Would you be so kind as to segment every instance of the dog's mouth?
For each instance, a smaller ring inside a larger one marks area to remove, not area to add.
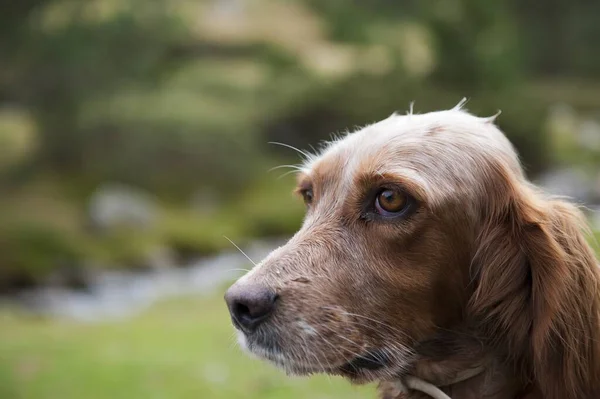
[[[329,365],[322,362],[315,364],[311,362],[303,362],[298,359],[291,359],[284,355],[284,351],[276,350],[272,347],[268,349],[260,346],[250,345],[247,348],[251,353],[272,363],[278,367],[293,375],[307,375],[319,373],[324,373],[334,375],[338,375],[356,381],[367,381],[372,379],[379,373],[389,368],[393,368],[392,361],[384,350],[372,350],[353,358],[349,361],[340,365]]]
[[[277,359],[269,359],[279,366],[293,374],[304,375],[318,373],[325,373],[333,375],[339,375],[354,380],[364,380],[367,375],[373,375],[386,368],[390,365],[388,358],[382,352],[375,350],[356,357],[340,366],[329,366],[321,364],[315,366],[293,362],[282,361],[281,358]]]
[[[377,347],[363,351],[348,360],[341,360],[337,362],[331,358],[328,362],[315,353],[307,352],[308,348],[297,348],[293,350],[286,345],[281,345],[273,336],[258,334],[250,336],[240,332],[239,335],[241,347],[256,357],[266,360],[283,370],[288,374],[302,376],[322,373],[341,376],[357,383],[363,383],[375,380],[383,376],[398,375],[404,374],[410,367],[413,357],[409,349],[400,351],[382,347]]]
[[[362,371],[368,370],[369,371],[376,371],[388,366],[390,361],[388,356],[380,350],[374,350],[358,356],[338,368],[341,373],[348,375],[354,375]]]

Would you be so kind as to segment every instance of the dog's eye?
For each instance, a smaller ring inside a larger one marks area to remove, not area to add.
[[[405,210],[408,204],[408,199],[407,195],[402,192],[398,190],[388,189],[384,189],[377,195],[375,203],[375,207],[378,213],[384,216],[391,216],[399,213]]]
[[[312,189],[306,189],[301,191],[301,194],[306,205],[310,205],[312,203],[313,199],[313,193]]]

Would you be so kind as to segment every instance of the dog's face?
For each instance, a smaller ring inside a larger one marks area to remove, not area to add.
[[[229,289],[226,298],[243,347],[294,374],[321,372],[342,375],[358,382],[385,379],[404,374],[418,357],[419,346],[439,331],[460,322],[470,294],[470,263],[486,196],[502,195],[489,180],[495,164],[502,162],[520,175],[520,168],[512,146],[490,120],[477,118],[457,109],[421,115],[393,116],[332,143],[319,155],[308,161],[299,176],[297,192],[305,199],[307,210],[303,226],[289,242],[275,251]]]

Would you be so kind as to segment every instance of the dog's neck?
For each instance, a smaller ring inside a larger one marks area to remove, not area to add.
[[[421,344],[418,349],[419,359],[410,371],[411,376],[417,379],[433,385],[453,399],[512,399],[521,398],[534,399],[536,396],[528,396],[526,383],[518,380],[516,376],[511,374],[510,368],[505,366],[503,361],[491,351],[474,335],[464,332],[444,332],[436,337]],[[380,395],[382,399],[432,399],[436,397],[416,389],[407,389],[407,381],[405,376],[394,381],[380,382]]]
[[[411,384],[410,378],[416,377],[416,382],[423,381],[436,387],[451,399],[519,399],[523,398],[532,399],[538,399],[533,392],[528,394],[523,384],[516,380],[514,375],[510,374],[507,369],[494,360],[483,364],[479,362],[467,368],[460,369],[456,367],[460,362],[455,365],[449,360],[439,364],[430,363],[431,368],[420,367],[424,372],[422,377],[417,373],[410,377],[404,377],[397,380],[381,382],[379,386],[381,399],[436,399],[435,395],[426,393],[426,391]]]
[[[494,362],[478,367],[466,369],[460,372],[449,372],[452,368],[443,370],[443,366],[435,365],[440,372],[439,379],[427,379],[411,376],[392,381],[382,382],[379,387],[382,399],[439,399],[449,397],[453,399],[500,399],[535,398],[527,396],[521,385],[514,380],[514,376],[508,375],[505,368]],[[433,389],[422,389],[430,385]],[[434,391],[441,392],[438,396]],[[450,375],[455,375],[451,379]]]

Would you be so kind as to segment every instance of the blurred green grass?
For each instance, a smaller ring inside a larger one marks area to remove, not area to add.
[[[90,399],[110,397],[116,399],[155,398],[198,398],[217,399],[244,398],[252,399],[299,398],[375,398],[374,386],[356,387],[338,378],[319,376],[308,378],[290,378],[271,366],[243,354],[236,344],[234,335],[222,297],[223,288],[206,298],[183,298],[160,303],[142,314],[123,321],[97,324],[82,324],[69,321],[50,320],[29,315],[5,308],[0,311],[0,398],[7,399]],[[600,241],[600,232],[595,236]]]
[[[376,396],[372,386],[354,386],[338,378],[319,376],[307,378],[289,377],[273,367],[243,354],[237,346],[221,293],[202,299],[188,298],[169,301],[157,305],[145,313],[125,321],[89,325],[65,321],[51,321],[4,310],[0,312],[0,399],[92,399],[179,398],[226,399],[235,398],[260,399],[279,398],[371,398]]]

